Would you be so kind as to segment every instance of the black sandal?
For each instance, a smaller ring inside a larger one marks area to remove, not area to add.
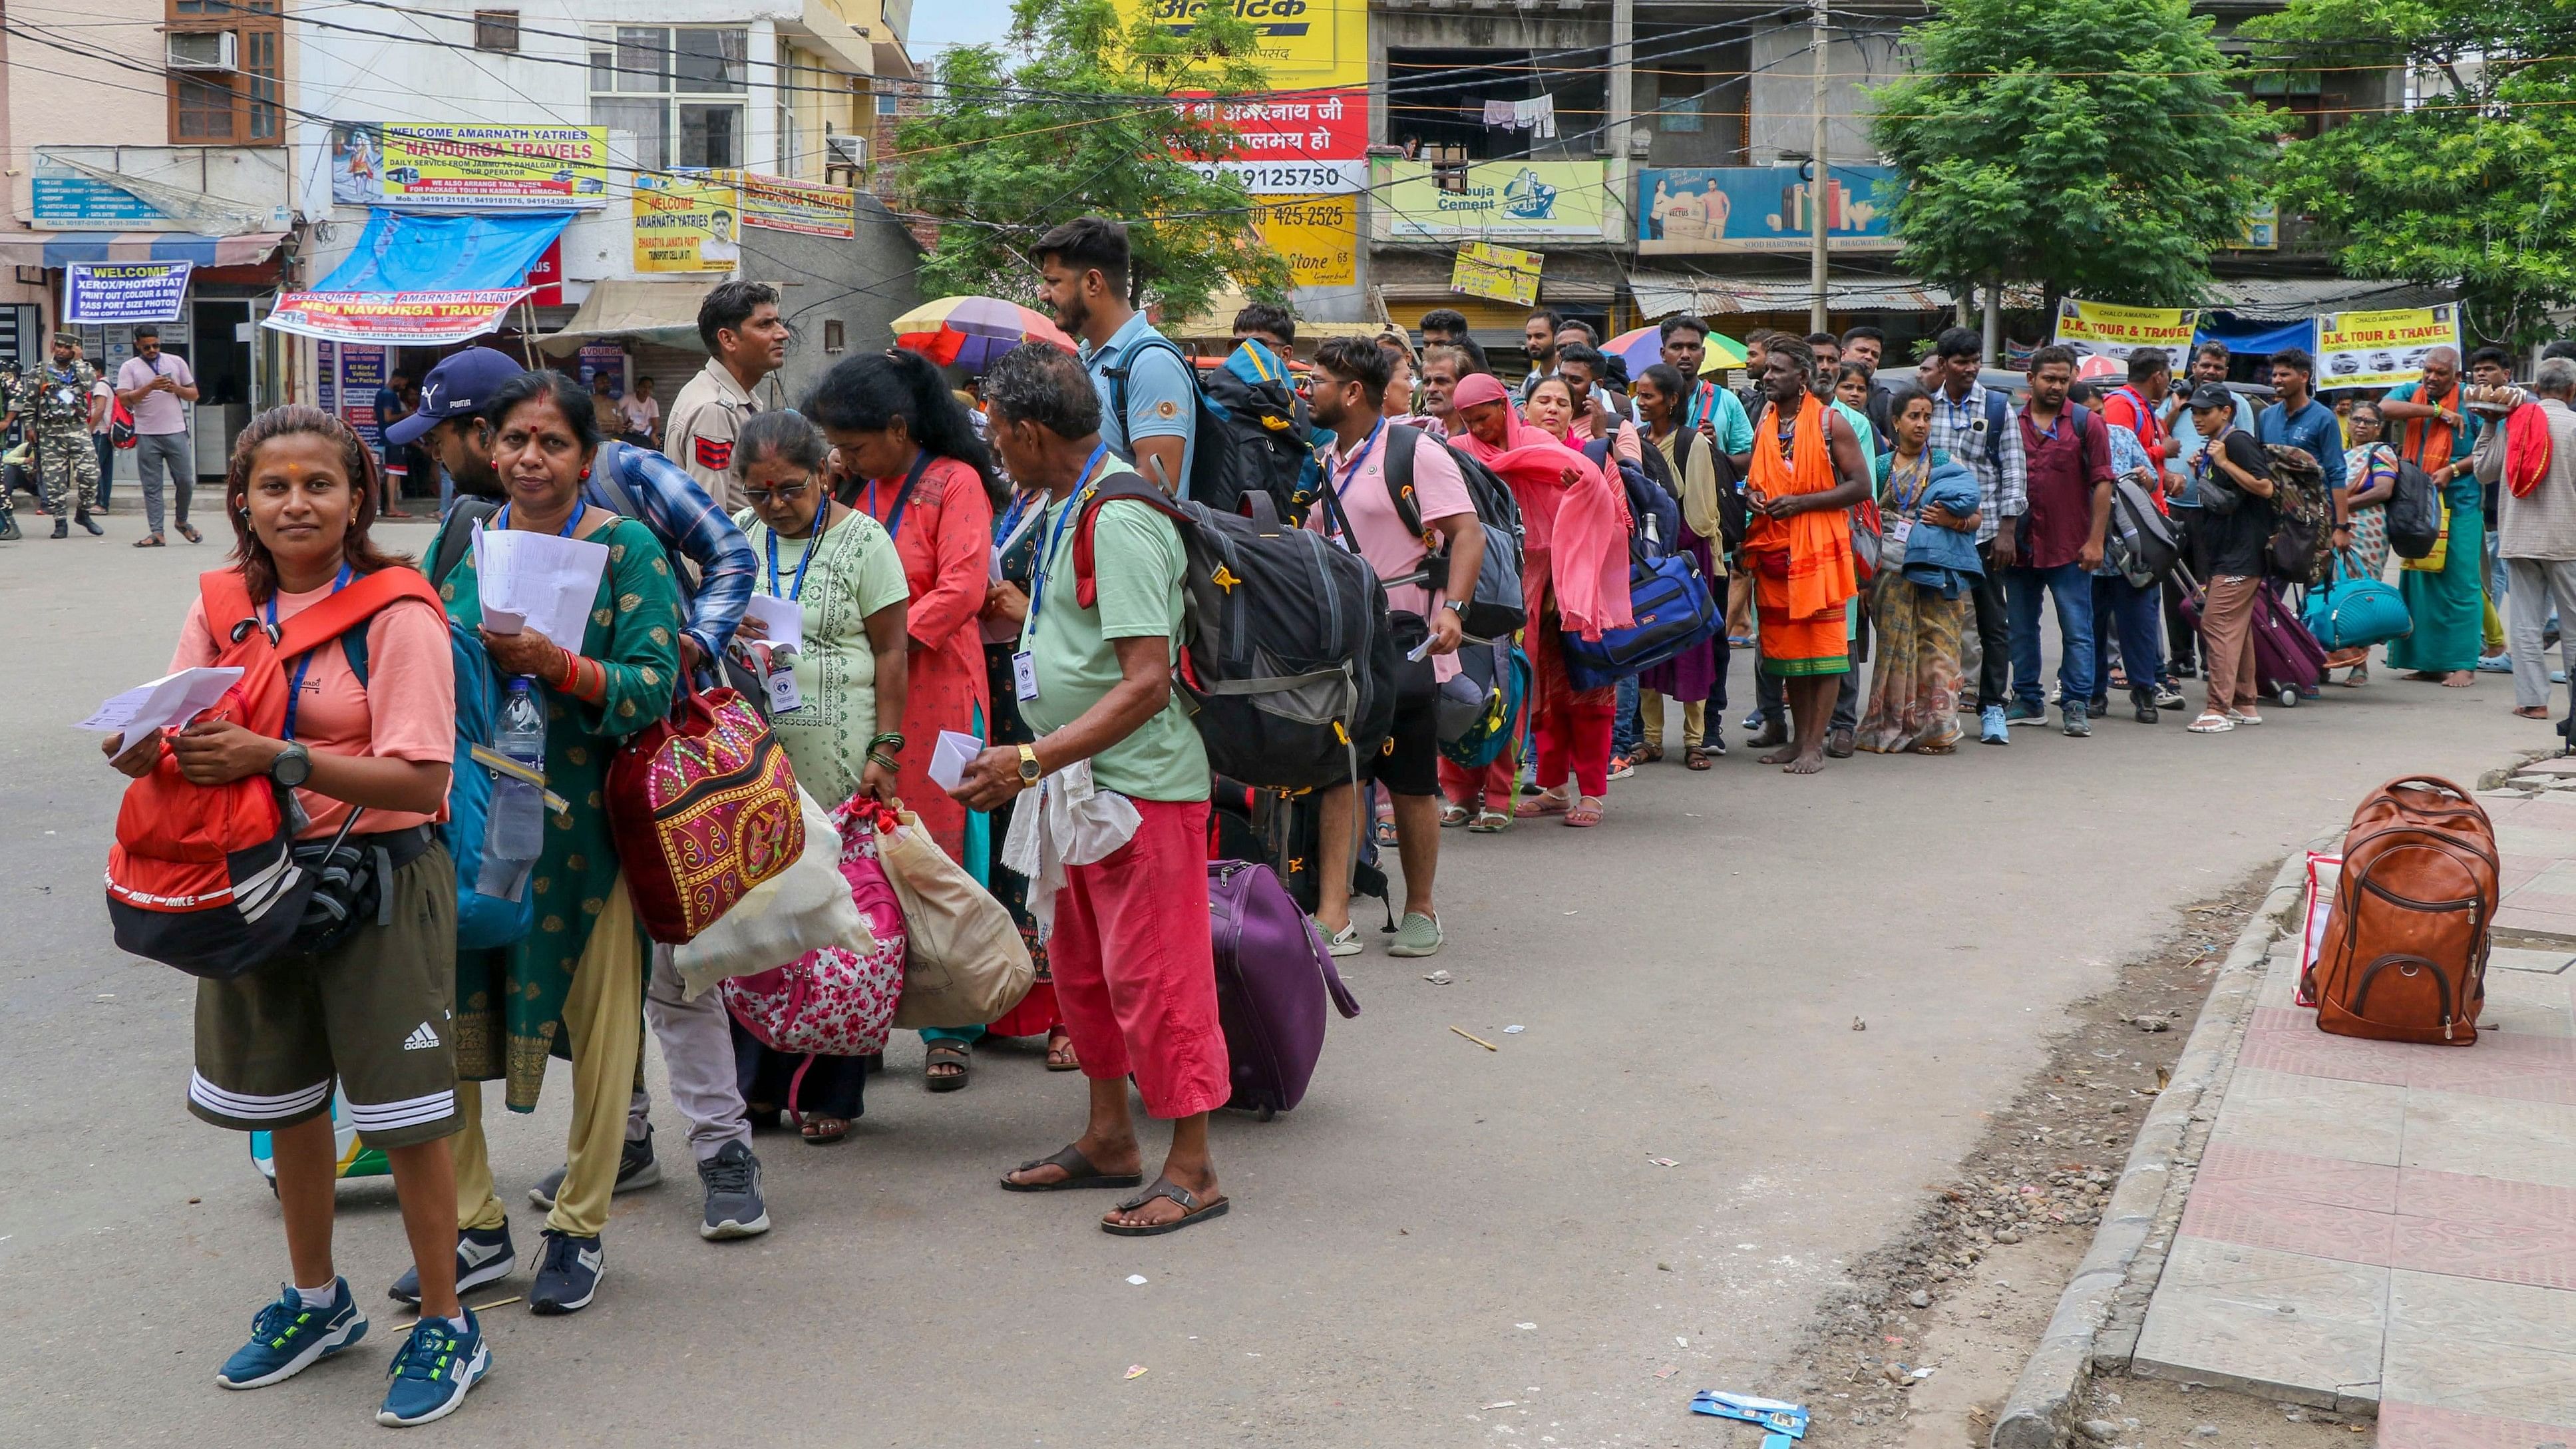
[[[1127,1188],[1137,1186],[1142,1180],[1141,1171],[1122,1174],[1104,1174],[1074,1145],[1069,1145],[1052,1156],[1023,1163],[1014,1172],[1027,1172],[1043,1166],[1057,1166],[1068,1174],[1065,1178],[1045,1183],[1015,1182],[1007,1175],[1000,1180],[1002,1189],[1015,1192],[1039,1192],[1091,1188]]]
[[[925,1081],[927,1089],[933,1092],[945,1092],[959,1090],[966,1086],[971,1072],[972,1053],[969,1046],[961,1042],[942,1040],[926,1044]],[[956,1066],[957,1070],[951,1073],[931,1075],[930,1068],[944,1064]]]
[[[1104,1232],[1121,1236],[1154,1236],[1176,1231],[1204,1219],[1225,1215],[1231,1202],[1222,1194],[1202,1205],[1194,1193],[1159,1177],[1152,1188],[1117,1205],[1116,1212],[1130,1212],[1157,1198],[1167,1198],[1185,1209],[1182,1217],[1163,1223],[1138,1226],[1113,1224],[1104,1220],[1101,1225]]]

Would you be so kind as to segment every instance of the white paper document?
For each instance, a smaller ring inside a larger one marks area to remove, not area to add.
[[[136,687],[109,699],[76,728],[102,733],[124,733],[130,740],[157,728],[186,721],[217,703],[228,688],[241,678],[244,671],[237,667],[199,667],[182,670]]]
[[[745,616],[759,621],[765,630],[767,640],[775,649],[781,647],[802,651],[802,606],[797,602],[755,593],[745,601]]]
[[[578,653],[610,554],[606,545],[548,534],[477,528],[474,548],[485,627],[498,634],[534,629],[559,646]]]
[[[962,779],[964,770],[984,748],[984,741],[978,737],[944,729],[939,735],[932,759],[926,771],[930,779],[944,789],[954,790]]]

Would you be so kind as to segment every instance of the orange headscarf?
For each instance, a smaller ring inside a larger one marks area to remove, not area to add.
[[[1816,509],[1780,521],[1758,513],[1749,518],[1743,547],[1750,553],[1786,554],[1790,617],[1804,620],[1840,610],[1859,588],[1850,546],[1849,510]],[[1765,407],[1757,429],[1748,485],[1771,497],[1831,491],[1839,482],[1825,434],[1823,403],[1811,394],[1804,398],[1792,427],[1790,454],[1784,461],[1776,442],[1776,403]]]

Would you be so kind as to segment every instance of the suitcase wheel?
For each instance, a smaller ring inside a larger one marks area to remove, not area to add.
[[[2295,708],[2301,703],[2301,697],[2297,688],[2286,685],[2280,688],[2276,697],[2283,708]]]

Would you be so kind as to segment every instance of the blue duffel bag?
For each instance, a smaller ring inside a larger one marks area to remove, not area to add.
[[[1600,639],[1587,641],[1571,631],[1559,634],[1569,682],[1580,692],[1605,687],[1667,661],[1711,637],[1722,622],[1721,611],[1692,558],[1680,554],[1648,555],[1632,536],[1630,580],[1633,622],[1629,627],[1604,630]]]
[[[2398,589],[2377,579],[2359,575],[2350,550],[2336,552],[2330,581],[2308,591],[2301,622],[2328,651],[2340,651],[2382,643],[2411,634],[2411,617]]]

